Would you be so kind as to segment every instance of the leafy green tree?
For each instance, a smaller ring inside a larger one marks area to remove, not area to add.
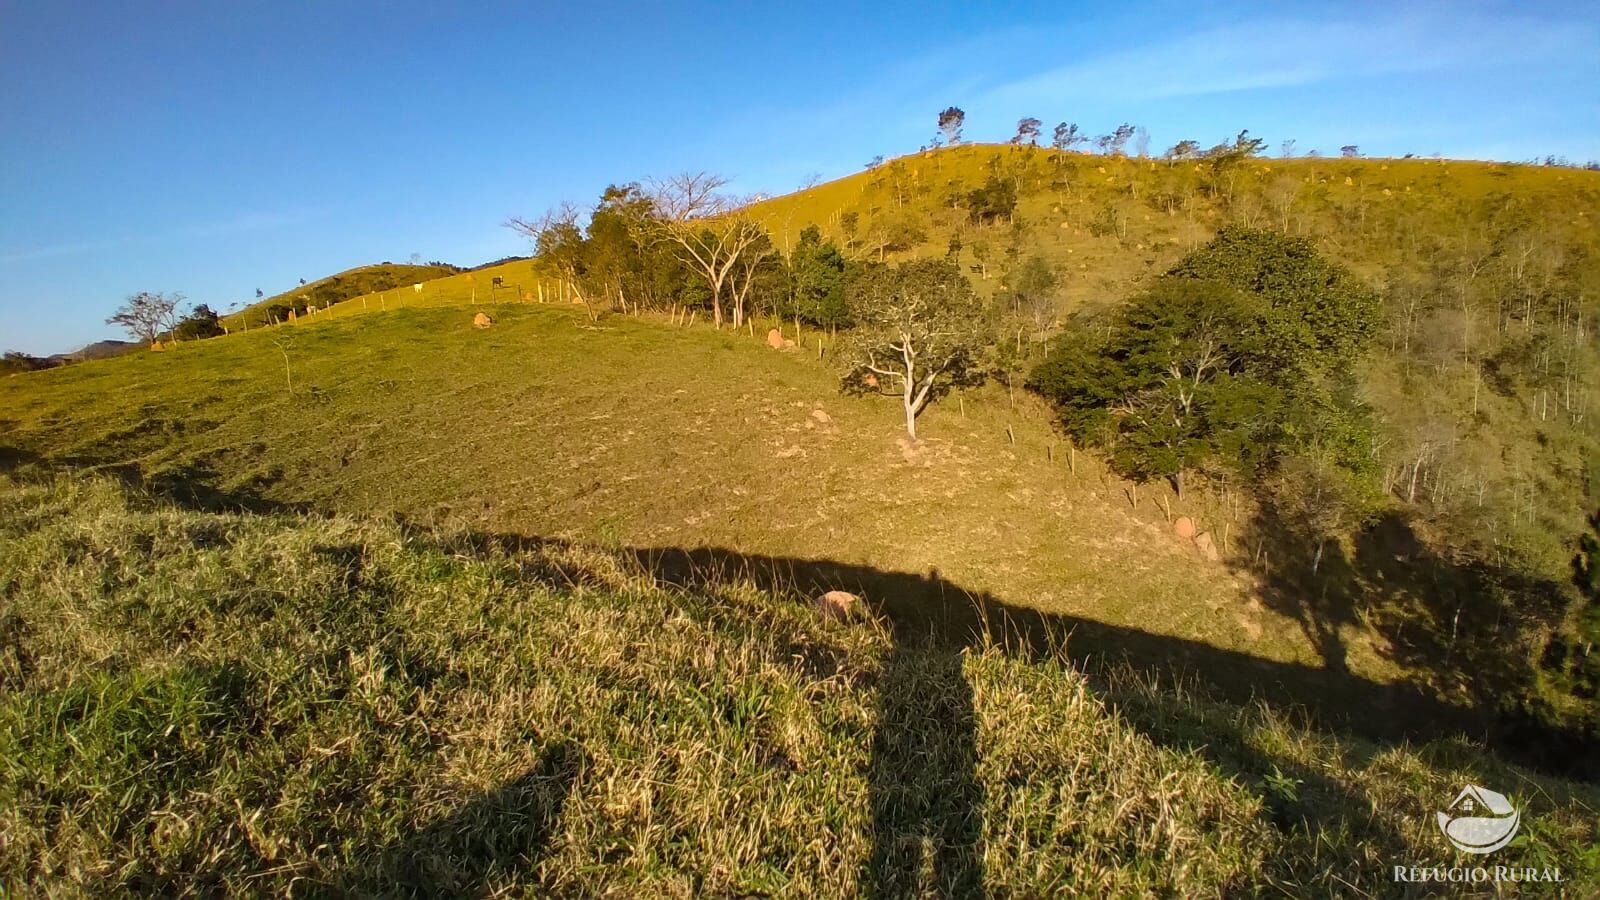
[[[1033,147],[1037,146],[1042,124],[1039,119],[1032,117],[1026,117],[1018,121],[1016,133],[1011,140],[1012,144],[1020,146],[1025,143]]]
[[[1188,160],[1196,158],[1200,153],[1200,146],[1197,141],[1186,139],[1178,142],[1164,154],[1168,159],[1179,160]]]
[[[952,146],[960,142],[965,118],[965,112],[957,107],[951,106],[940,112],[938,119],[938,128],[944,134],[946,143]]]
[[[1063,426],[1079,440],[1107,448],[1119,469],[1139,479],[1170,478],[1181,492],[1184,471],[1221,463],[1247,474],[1258,473],[1288,453],[1314,454],[1317,460],[1363,478],[1371,471],[1369,414],[1353,392],[1348,372],[1364,351],[1377,317],[1377,301],[1346,273],[1318,257],[1308,243],[1265,232],[1226,228],[1212,243],[1185,258],[1165,276],[1102,322],[1082,323],[1057,341],[1029,384],[1057,405]],[[1318,511],[1319,522],[1332,515]]]
[[[589,220],[583,249],[584,291],[608,297],[613,308],[629,304],[661,307],[684,301],[686,287],[691,277],[669,242],[660,240],[655,204],[636,183],[606,188]]]
[[[868,264],[850,284],[848,304],[857,324],[845,341],[844,350],[851,366],[844,383],[846,391],[897,394],[902,402],[907,437],[916,440],[916,419],[926,406],[955,386],[981,381],[983,358],[992,338],[991,317],[956,265],[945,259],[914,260],[898,266]]]
[[[208,338],[222,335],[224,331],[220,323],[218,314],[206,304],[199,304],[174,327],[172,333],[176,340],[190,340]]]
[[[1016,186],[1011,179],[996,174],[989,177],[982,186],[969,192],[966,197],[969,216],[972,222],[979,224],[990,224],[1003,219],[1008,220],[1013,216],[1018,200]]]
[[[789,302],[785,313],[823,327],[845,327],[850,320],[846,294],[846,259],[840,248],[830,241],[825,241],[817,227],[813,225],[803,229],[790,257],[789,268],[791,276]]]
[[[1058,283],[1056,272],[1044,258],[1039,256],[1029,256],[1008,275],[1007,297],[1012,315],[1026,320],[1037,330],[1043,330],[1049,323],[1055,312],[1055,294]]]
[[[1074,123],[1060,122],[1054,129],[1051,146],[1059,153],[1070,152],[1075,145],[1085,142],[1087,139],[1081,132],[1078,125]]]
[[[847,247],[855,247],[858,239],[860,222],[860,215],[858,211],[848,210],[840,214],[839,219],[840,228],[844,235]]]
[[[876,250],[881,263],[886,252],[899,252],[907,250],[928,238],[922,219],[909,209],[884,212],[870,220],[865,235],[866,246]]]
[[[1206,247],[1182,259],[1168,274],[1177,278],[1218,281],[1260,296],[1275,313],[1263,322],[1275,370],[1300,368],[1323,372],[1346,365],[1367,348],[1382,318],[1378,297],[1359,283],[1348,271],[1322,258],[1310,241],[1264,230],[1224,227]]]
[[[1122,123],[1108,137],[1106,149],[1113,155],[1121,156],[1125,155],[1127,142],[1134,136],[1136,131],[1135,127],[1127,123]]]

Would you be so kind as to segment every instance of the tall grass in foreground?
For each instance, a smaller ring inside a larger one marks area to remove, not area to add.
[[[1519,773],[1467,745],[1378,748],[1306,731],[1272,709],[1227,707],[1113,672],[1087,675],[1055,660],[1019,658],[996,646],[965,652],[895,639],[883,626],[822,621],[803,603],[732,581],[696,594],[664,590],[647,573],[594,549],[414,532],[390,521],[188,512],[93,478],[0,479],[0,888],[17,893],[521,893],[639,896],[972,893],[1047,895],[1393,893],[1388,867],[1450,860],[1430,817],[1466,781],[1490,781],[1525,804],[1528,839],[1496,862],[1559,865],[1579,891],[1600,886],[1592,791]]]

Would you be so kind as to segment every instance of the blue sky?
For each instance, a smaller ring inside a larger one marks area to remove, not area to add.
[[[102,320],[130,292],[176,291],[219,308],[362,263],[421,257],[471,265],[526,249],[500,222],[568,199],[589,202],[608,184],[695,168],[730,174],[740,192],[784,193],[814,173],[830,179],[856,170],[873,155],[912,152],[934,133],[936,111],[952,103],[966,109],[968,139],[1004,140],[1021,116],[1073,121],[1098,134],[1124,121],[1147,126],[1158,150],[1186,137],[1213,144],[1246,127],[1273,147],[1292,137],[1301,151],[1358,143],[1365,152],[1520,160],[1548,154],[1600,160],[1600,8],[1592,4],[1076,4],[658,4],[247,2],[80,3],[69,0],[0,0],[0,348],[47,354],[118,334]]]

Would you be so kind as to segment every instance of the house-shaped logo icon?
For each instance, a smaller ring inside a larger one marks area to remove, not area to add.
[[[1520,825],[1520,813],[1504,795],[1476,785],[1469,785],[1460,792],[1446,811],[1436,813],[1440,829],[1454,846],[1467,853],[1487,854],[1506,846],[1514,837]]]

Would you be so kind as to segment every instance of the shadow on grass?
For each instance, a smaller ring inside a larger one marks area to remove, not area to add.
[[[516,780],[472,800],[452,814],[425,827],[370,856],[370,861],[337,879],[335,884],[311,891],[311,895],[336,896],[433,897],[491,896],[499,883],[521,883],[542,858],[587,759],[581,746],[559,741],[543,750],[534,766]]]
[[[1208,693],[1236,703],[1261,702],[1305,724],[1358,733],[1378,741],[1470,735],[1488,740],[1491,726],[1476,710],[1443,703],[1417,687],[1373,683],[1345,671],[1269,661],[1189,641],[1008,604],[990,595],[969,592],[931,572],[925,577],[827,561],[756,556],[716,548],[632,550],[636,562],[666,585],[694,591],[733,579],[746,579],[766,590],[808,594],[840,588],[866,596],[890,627],[895,645],[879,690],[879,721],[869,774],[874,828],[873,849],[863,880],[878,896],[981,894],[983,793],[976,776],[977,753],[971,689],[961,672],[964,650],[992,645],[1024,658],[1064,657],[1086,675],[1108,706],[1156,744],[1202,754],[1221,772],[1260,793],[1276,825],[1313,831],[1335,816],[1368,845],[1404,858],[1416,849],[1374,814],[1374,803],[1319,771],[1258,748],[1240,720],[1200,717],[1172,687],[1200,682]],[[1367,862],[1326,849],[1323,865],[1353,872]],[[1131,670],[1150,690],[1131,690],[1124,674]],[[1305,873],[1276,872],[1285,882]],[[1274,790],[1272,784],[1296,786],[1292,791]]]
[[[1376,543],[1351,560],[1329,547],[1317,570],[1333,582],[1313,603],[1294,604],[1306,585],[1288,579],[1277,583],[1279,608],[1301,617],[1324,657],[1323,667],[1273,661],[1193,641],[1073,616],[1052,615],[965,589],[934,572],[920,575],[832,561],[765,556],[715,548],[634,548],[623,552],[662,586],[697,592],[740,579],[777,594],[810,596],[836,588],[860,594],[890,627],[895,644],[878,686],[879,728],[873,739],[869,776],[873,834],[863,885],[877,896],[982,894],[984,795],[977,776],[978,752],[972,693],[961,668],[967,649],[995,646],[1022,658],[1062,658],[1084,673],[1108,705],[1155,744],[1203,754],[1222,774],[1258,791],[1277,825],[1313,833],[1333,816],[1357,838],[1320,849],[1318,862],[1332,872],[1367,864],[1352,855],[1357,845],[1389,858],[1414,858],[1419,850],[1384,822],[1371,798],[1317,770],[1259,747],[1245,721],[1204,715],[1184,700],[1183,686],[1235,704],[1259,703],[1291,721],[1383,742],[1469,737],[1516,761],[1570,776],[1600,779],[1600,748],[1586,735],[1512,721],[1485,691],[1441,694],[1436,683],[1376,683],[1345,668],[1338,633],[1359,610],[1347,587],[1364,566],[1367,578],[1393,578],[1396,597],[1416,597],[1416,560],[1376,558]],[[344,892],[480,893],[492,889],[499,874],[534,866],[581,762],[581,751],[570,747],[548,756],[528,775],[378,854],[376,864],[349,875]],[[211,489],[214,473],[197,469],[160,491],[176,502],[200,508],[269,511],[278,507],[250,494]],[[514,535],[464,536],[474,550],[534,551],[560,542]],[[1389,534],[1380,543],[1391,556],[1399,538]],[[1305,874],[1281,871],[1277,875],[1290,884]],[[1129,689],[1129,672],[1147,689]],[[1516,671],[1486,674],[1515,681]],[[419,528],[418,540],[437,539]]]
[[[1386,656],[1419,679],[1418,689],[1439,696],[1462,698],[1456,702],[1471,709],[1489,732],[1479,735],[1525,764],[1555,771],[1577,771],[1592,779],[1600,776],[1593,752],[1597,736],[1579,727],[1537,721],[1538,677],[1531,648],[1563,620],[1570,597],[1562,584],[1476,558],[1448,559],[1429,546],[1401,513],[1389,511],[1356,535],[1349,548],[1337,541],[1315,541],[1292,527],[1268,505],[1263,505],[1247,532],[1254,547],[1242,566],[1261,578],[1263,600],[1271,608],[1298,621],[1329,671],[1346,669],[1342,629],[1360,623],[1382,637]]]

